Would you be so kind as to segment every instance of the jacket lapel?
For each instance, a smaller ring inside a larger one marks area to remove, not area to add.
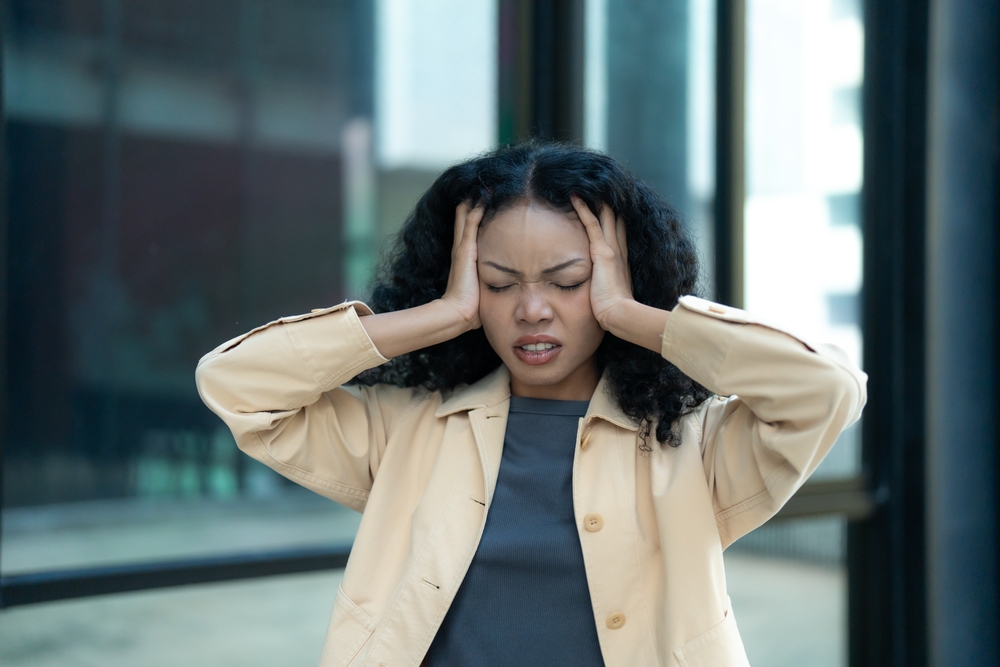
[[[440,418],[445,418],[457,413],[467,412],[481,462],[485,488],[485,504],[489,507],[495,488],[501,460],[507,420],[509,412],[510,382],[509,372],[505,365],[500,365],[495,371],[473,384],[456,390],[438,409],[435,414]]]
[[[509,406],[509,400],[505,400],[493,410],[483,408],[472,410],[469,414],[472,428],[481,460],[486,490],[486,496],[485,500],[487,509],[491,503],[502,457],[503,446]]]

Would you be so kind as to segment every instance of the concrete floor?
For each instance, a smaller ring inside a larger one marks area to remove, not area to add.
[[[233,583],[206,585],[19,607],[0,612],[0,666],[9,667],[204,667],[304,666],[315,667],[319,659],[321,647],[341,571],[318,574],[295,575]]]
[[[0,664],[9,667],[171,667],[179,665],[214,667],[296,666],[313,667],[317,662],[340,571],[95,598],[15,608],[0,613]],[[844,574],[840,568],[784,562],[734,553],[727,558],[730,592],[751,664],[757,667],[841,667],[846,666],[844,640]]]
[[[750,663],[755,667],[846,667],[846,569],[840,566],[819,565],[731,552],[726,553],[727,580],[730,596]]]
[[[183,665],[213,667],[314,666],[317,662],[340,573],[336,571],[126,594],[21,607],[0,611],[0,665],[7,667],[151,667]],[[225,503],[139,505],[89,504],[83,507],[4,511],[2,557],[3,573],[242,551],[246,549],[318,544],[351,537],[360,516],[314,496],[294,495],[279,500]],[[726,558],[730,594],[751,663],[756,667],[841,667],[845,666],[846,585],[843,567],[813,564],[729,551]]]

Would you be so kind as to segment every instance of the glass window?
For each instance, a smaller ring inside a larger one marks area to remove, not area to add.
[[[348,4],[315,2],[269,3],[17,2],[7,4],[5,65],[8,157],[10,162],[9,443],[5,450],[3,569],[9,572],[317,542],[350,536],[356,518],[293,487],[237,452],[225,427],[199,403],[192,372],[198,358],[217,344],[275,316],[337,301],[343,291],[343,132],[371,114],[352,67],[371,58],[372,34],[351,29],[362,18]],[[288,526],[291,516],[315,525]]]
[[[194,367],[202,354],[257,325],[364,293],[378,249],[444,165],[494,144],[496,133],[496,3],[422,0],[332,0],[161,2],[154,0],[14,0],[2,6],[9,207],[8,396],[3,493],[2,573],[333,543],[352,540],[360,516],[297,486],[238,452],[226,427],[203,406],[194,387]]]
[[[418,199],[445,167],[492,147],[497,140],[497,58],[498,10],[496,0],[469,3],[462,0],[381,0],[376,3],[378,33],[375,66],[375,134],[377,173],[376,229],[381,240],[397,230]],[[364,267],[349,294],[361,295],[370,276]],[[368,258],[361,265],[369,268],[373,262]]]
[[[715,0],[689,0],[665,3],[637,3],[620,0],[586,0],[585,15],[584,142],[617,158],[654,187],[681,215],[698,244],[706,277],[705,291],[710,289],[708,277],[712,267],[712,203],[714,195],[714,98]]]
[[[838,345],[858,364],[862,363],[859,300],[862,271],[862,243],[859,194],[862,186],[862,135],[860,113],[860,93],[863,80],[863,27],[859,0],[746,0],[746,83],[745,307],[787,325],[805,337]],[[847,431],[816,473],[817,478],[855,473],[859,467],[859,430],[856,425]]]

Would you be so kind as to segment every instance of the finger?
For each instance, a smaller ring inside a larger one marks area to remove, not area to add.
[[[457,251],[461,244],[465,228],[470,207],[468,203],[463,201],[456,208],[454,228],[453,251]]]
[[[628,257],[628,251],[625,222],[622,218],[618,217],[616,219],[616,236],[619,250],[623,259],[627,261]]]
[[[475,246],[477,242],[478,229],[484,216],[484,207],[478,204],[475,208],[468,212],[465,222],[462,240],[462,245],[467,246]]]
[[[617,216],[616,221],[617,230],[616,228],[618,245],[620,250],[620,255],[627,279],[629,292],[631,293],[633,289],[632,276],[628,258],[628,251],[626,229],[625,221],[621,218]]]
[[[584,225],[591,243],[597,243],[605,240],[603,235],[599,221],[589,208],[586,203],[576,196],[571,196],[571,201],[576,211],[579,218]]]
[[[616,249],[617,244],[616,219],[615,215],[610,206],[602,202],[599,214],[602,233],[606,242],[612,249]]]

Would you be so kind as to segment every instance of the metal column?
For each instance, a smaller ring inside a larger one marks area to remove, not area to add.
[[[1000,195],[997,188],[1000,165],[1000,3],[996,0],[934,0],[931,11],[928,126],[927,323],[927,495],[929,663],[934,666],[963,667],[1000,664],[1000,616],[998,612],[997,471],[1000,420],[996,412],[1000,351],[998,347],[998,259]]]

